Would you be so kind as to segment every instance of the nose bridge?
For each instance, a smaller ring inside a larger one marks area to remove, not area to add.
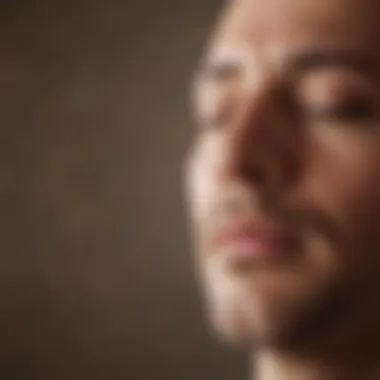
[[[283,83],[273,81],[261,84],[259,89],[246,94],[243,99],[230,130],[229,140],[230,144],[229,174],[238,177],[242,180],[251,182],[261,187],[275,186],[279,188],[294,178],[299,150],[295,112],[292,108],[291,97]]]

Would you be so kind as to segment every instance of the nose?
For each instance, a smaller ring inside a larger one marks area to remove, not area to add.
[[[281,191],[295,183],[299,175],[301,167],[301,123],[297,116],[297,110],[293,100],[291,92],[285,84],[273,84],[267,86],[254,94],[250,94],[245,97],[239,107],[236,117],[228,131],[227,145],[228,149],[226,172],[229,176],[267,191]]]

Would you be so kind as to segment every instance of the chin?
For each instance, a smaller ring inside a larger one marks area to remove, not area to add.
[[[338,275],[332,268],[309,267],[304,263],[288,267],[274,268],[263,268],[242,273],[232,273],[219,265],[208,263],[207,269],[203,271],[203,278],[205,301],[207,312],[212,328],[222,340],[234,345],[240,345],[252,347],[271,346],[279,346],[309,337],[320,332],[322,327],[318,325],[318,321],[325,320],[320,316],[328,314],[333,310],[333,306],[338,294],[336,286]]]

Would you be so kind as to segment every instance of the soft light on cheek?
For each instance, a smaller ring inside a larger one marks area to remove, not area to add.
[[[192,215],[195,219],[204,219],[207,215],[214,198],[216,189],[215,182],[212,177],[212,173],[206,165],[203,165],[201,161],[197,160],[193,160],[190,165],[187,177],[187,196],[188,202]]]
[[[207,121],[215,119],[219,108],[220,108],[224,98],[224,94],[215,87],[203,85],[203,86],[198,87],[195,94],[193,103],[200,122]]]
[[[221,168],[221,152],[215,139],[204,139],[193,151],[189,158],[186,174],[186,178],[187,200],[192,214],[194,218],[203,220],[209,213],[213,205],[217,200],[221,189],[218,179],[218,174]]]

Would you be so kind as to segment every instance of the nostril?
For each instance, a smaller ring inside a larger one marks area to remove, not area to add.
[[[230,155],[230,160],[229,160],[227,173],[229,177],[233,177],[240,181],[248,182],[255,186],[265,186],[265,181],[266,183],[268,173],[267,173],[266,163],[263,156],[263,151],[259,152],[258,149],[250,148],[252,149],[245,148],[242,146],[239,148],[235,148],[234,154]]]
[[[263,163],[258,162],[252,163],[246,162],[246,164],[242,167],[241,176],[243,178],[247,181],[256,186],[265,186],[266,181],[267,183],[268,177],[265,168],[265,164]]]

